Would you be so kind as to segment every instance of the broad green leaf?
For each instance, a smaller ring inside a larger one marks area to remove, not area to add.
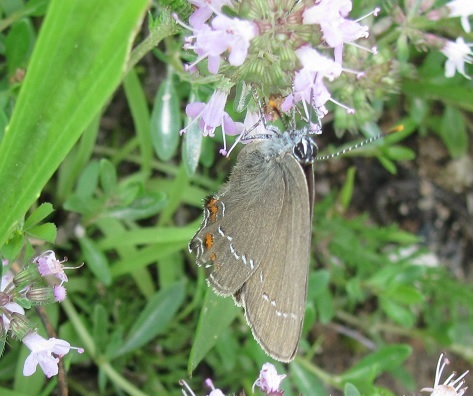
[[[48,216],[54,211],[53,207],[51,203],[43,203],[37,208],[31,214],[26,220],[23,227],[23,230],[27,230],[31,227],[37,224],[43,220]]]
[[[30,20],[25,18],[14,23],[8,33],[5,45],[6,51],[5,55],[7,60],[8,74],[13,75],[17,69],[22,69],[26,68],[28,59],[30,56],[34,45],[35,37],[35,33]]]
[[[181,123],[180,106],[176,91],[174,87],[173,75],[170,71],[167,77],[161,84],[157,92],[151,116],[151,126],[150,128],[153,145],[158,158],[166,162],[175,155],[179,142],[179,132],[181,128]]]
[[[128,205],[113,208],[107,211],[107,214],[112,217],[119,219],[136,220],[148,218],[156,214],[164,208],[168,201],[164,193],[157,192],[155,193],[144,194],[138,197]]]
[[[437,129],[437,132],[441,137],[448,149],[450,154],[453,158],[457,158],[467,154],[468,148],[468,133],[466,129],[465,121],[461,112],[452,106],[447,106],[441,120],[440,128]]]
[[[116,170],[113,164],[109,161],[103,158],[100,162],[100,184],[103,191],[105,195],[109,195],[113,193],[116,188],[117,184],[117,175]]]
[[[215,344],[219,338],[221,333],[228,330],[229,325],[233,321],[240,311],[236,306],[232,298],[223,298],[215,294],[210,287],[206,289],[206,294],[201,311],[188,363],[188,371],[190,375],[207,353]]]
[[[52,0],[50,4],[28,67],[27,73],[7,131],[0,147],[0,211],[2,218],[0,225],[0,246],[4,243],[8,236],[40,194],[42,189],[81,134],[100,110],[120,83],[134,36],[148,4],[148,0],[67,0]]]
[[[57,234],[57,229],[55,224],[51,223],[46,223],[31,227],[27,232],[28,235],[37,239],[53,243],[55,242]]]
[[[148,302],[146,306],[136,320],[136,321],[123,345],[117,353],[119,355],[132,351],[146,344],[159,334],[165,330],[174,317],[184,300],[185,294],[185,283],[181,281],[156,293]]]
[[[354,366],[341,375],[342,383],[349,382],[355,383],[358,387],[362,383],[370,384],[383,372],[401,364],[408,358],[412,350],[410,346],[406,345],[390,345],[382,347],[358,361]]]
[[[361,396],[360,392],[358,390],[354,385],[350,383],[346,383],[344,387],[344,396]]]
[[[382,297],[380,300],[380,305],[382,309],[388,317],[401,326],[405,328],[410,328],[414,325],[416,318],[414,314],[407,308],[392,300],[391,299]]]
[[[436,79],[431,81],[427,80],[406,80],[402,83],[401,90],[408,97],[418,97],[433,100],[437,100],[456,107],[462,109],[472,112],[473,110],[473,95],[471,95],[471,87],[466,84],[453,84],[446,78],[440,81],[437,77]]]

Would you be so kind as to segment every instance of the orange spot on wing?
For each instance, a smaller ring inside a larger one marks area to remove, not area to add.
[[[210,213],[210,218],[211,222],[215,222],[219,210],[217,206],[218,199],[212,198],[207,202],[206,206]]]
[[[213,246],[213,235],[209,233],[206,233],[204,239],[204,243],[206,248],[209,249]]]

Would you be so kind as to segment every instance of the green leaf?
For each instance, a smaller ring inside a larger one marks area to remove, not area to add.
[[[97,303],[94,308],[93,317],[93,338],[94,342],[98,349],[98,354],[104,353],[106,349],[107,345],[108,337],[108,325],[109,327],[108,313],[103,305]]]
[[[344,396],[361,396],[360,392],[358,390],[354,385],[350,383],[346,383],[344,387]]]
[[[197,122],[192,122],[193,118],[189,117],[188,116],[186,121],[188,126],[185,133],[184,138],[183,146],[182,147],[185,167],[188,176],[192,176],[194,174],[198,164],[201,153],[202,145],[202,133]],[[195,87],[191,92],[189,99],[189,103],[197,102],[202,101],[198,95],[198,91]]]
[[[92,240],[87,237],[83,237],[79,239],[79,243],[82,251],[84,255],[85,264],[92,272],[97,278],[107,286],[111,285],[111,275],[108,261],[105,255],[97,246]]]
[[[467,132],[464,118],[461,112],[452,106],[447,106],[441,120],[440,128],[437,129],[437,132],[441,137],[448,149],[450,154],[453,158],[457,158],[467,154],[468,148],[468,132]]]
[[[379,375],[385,371],[390,370],[394,367],[401,365],[411,354],[412,348],[407,345],[390,345],[379,348],[378,350],[363,358],[341,376],[342,382],[350,382],[354,383],[358,386],[362,383],[371,384]]]
[[[148,4],[148,0],[67,0],[51,0],[32,56],[29,63],[27,73],[6,134],[0,146],[0,211],[2,218],[0,225],[0,247],[5,242],[9,233],[21,220],[68,152],[120,83],[134,36]]]
[[[16,230],[11,237],[1,248],[1,252],[5,259],[12,261],[17,257],[22,248],[24,243],[24,239],[22,233]]]
[[[221,333],[226,330],[230,324],[240,312],[239,308],[235,305],[232,298],[223,298],[215,294],[210,287],[207,289],[203,305],[201,311],[188,363],[188,371],[190,375],[207,353],[215,344],[219,338]]]
[[[467,84],[453,84],[448,78],[440,79],[437,77],[431,80],[404,80],[401,88],[403,93],[408,97],[414,98],[417,97],[440,101],[453,106],[472,112],[473,110],[473,95],[471,95],[471,87]]]
[[[103,158],[100,162],[100,184],[103,191],[105,195],[109,195],[113,193],[116,188],[117,184],[117,175],[116,170],[113,164],[109,161]]]
[[[14,74],[17,69],[22,69],[26,68],[28,60],[31,54],[35,40],[35,33],[30,20],[25,18],[14,23],[11,27],[5,42],[8,73],[10,75]]]
[[[405,328],[411,328],[414,324],[416,319],[414,314],[408,309],[397,303],[393,301],[388,298],[383,298],[383,296],[380,300],[380,305],[382,309],[388,316],[390,318],[394,321],[400,325]]]
[[[43,203],[37,208],[31,214],[26,220],[23,226],[23,230],[26,231],[33,226],[37,224],[43,220],[48,216],[54,211],[53,207],[51,203]]]
[[[167,205],[168,201],[164,193],[157,192],[155,193],[144,194],[137,197],[130,205],[113,208],[107,211],[107,214],[112,217],[119,219],[134,220],[138,220],[151,217],[159,212]]]
[[[138,317],[122,347],[117,353],[117,356],[134,350],[144,345],[166,329],[182,304],[185,296],[185,283],[181,281],[156,293],[148,302],[146,306]]]
[[[179,142],[179,132],[181,128],[180,106],[178,97],[174,87],[173,77],[173,73],[168,73],[167,77],[161,84],[156,95],[151,118],[151,136],[154,148],[157,155],[162,161],[167,161],[175,155]]]
[[[299,364],[297,360],[296,360],[290,364],[290,373],[293,378],[296,385],[298,389],[298,394],[305,395],[327,395],[326,391],[323,385],[319,379],[313,374],[303,366]],[[284,387],[284,381],[283,384]]]
[[[339,196],[339,200],[341,203],[342,207],[346,210],[349,206],[353,194],[354,182],[355,178],[356,168],[352,167],[351,166],[348,170],[345,182]]]
[[[52,243],[54,243],[56,239],[57,233],[57,229],[55,224],[51,223],[46,223],[31,227],[27,232],[28,235],[34,238]]]

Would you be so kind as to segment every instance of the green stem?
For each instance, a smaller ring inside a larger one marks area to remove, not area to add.
[[[118,387],[133,396],[146,396],[146,394],[142,392],[117,372],[106,359],[104,356],[98,356],[96,348],[92,337],[84,324],[75,308],[70,300],[67,299],[60,304],[66,313],[83,344],[83,346],[87,353],[94,361],[97,366],[104,371],[112,382]]]

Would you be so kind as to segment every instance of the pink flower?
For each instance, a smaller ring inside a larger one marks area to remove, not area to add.
[[[465,382],[463,379],[468,373],[470,371],[467,371],[461,375],[461,376],[454,380],[455,373],[451,374],[445,381],[443,384],[440,384],[440,379],[442,375],[444,369],[446,365],[450,363],[447,358],[444,359],[442,365],[442,359],[445,355],[442,353],[439,358],[436,370],[436,374],[433,388],[425,388],[421,389],[421,392],[429,392],[433,396],[463,396],[467,388],[467,387],[462,388]]]
[[[221,8],[225,5],[231,5],[231,0],[190,0],[189,2],[194,5],[198,7],[191,15],[189,18],[189,22],[191,26],[195,27],[199,26],[203,24],[211,17],[214,12],[220,12]]]
[[[453,0],[445,5],[450,9],[450,17],[460,17],[462,26],[465,32],[469,33],[471,30],[470,21],[469,23],[468,17],[473,14],[473,0]]]
[[[8,302],[1,307],[3,312],[2,316],[3,326],[5,330],[5,334],[9,330],[10,326],[11,315],[10,314],[14,312],[24,315],[25,313],[24,309],[18,304],[14,302]],[[12,283],[13,279],[13,274],[9,271],[4,275],[2,276],[1,281],[0,288],[0,292],[3,292]]]
[[[252,22],[228,17],[222,14],[215,17],[211,23],[211,28],[209,25],[201,23],[193,27],[187,26],[178,21],[184,27],[192,30],[193,34],[186,39],[185,49],[192,49],[197,53],[198,57],[193,63],[187,66],[188,70],[192,69],[195,65],[207,57],[208,63],[208,69],[210,73],[214,74],[218,73],[221,61],[220,57],[225,51],[229,51],[228,63],[233,66],[240,66],[246,58],[251,39],[255,36],[257,31],[256,27]]]
[[[220,389],[216,388],[215,387],[211,379],[209,378],[207,379],[206,379],[205,383],[211,390],[210,394],[207,396],[225,396],[223,392]]]
[[[279,388],[281,382],[287,375],[278,375],[275,366],[270,363],[265,363],[261,369],[259,377],[253,385],[253,392],[255,386],[259,387],[262,391],[269,395],[281,395],[284,393]]]
[[[296,73],[294,80],[294,92],[287,96],[281,107],[281,109],[285,112],[294,106],[297,102],[302,102],[306,119],[310,120],[310,114],[309,107],[314,107],[316,110],[319,117],[326,115],[328,111],[325,106],[325,103],[331,99],[331,95],[325,86],[322,80],[322,76],[310,71],[306,69],[303,69]]]
[[[303,46],[295,51],[298,58],[303,68],[310,72],[318,73],[323,77],[327,77],[331,81],[336,78],[340,76],[342,69],[341,65],[329,58],[322,55],[314,49],[308,46]]]
[[[465,43],[464,39],[459,36],[455,42],[450,41],[446,41],[445,46],[440,50],[447,58],[445,65],[445,76],[448,78],[453,77],[456,70],[465,77],[469,79],[472,78],[466,74],[464,68],[464,63],[472,63],[473,59],[471,47],[473,44],[469,43]]]
[[[60,339],[52,338],[46,340],[35,332],[32,332],[25,336],[21,341],[32,351],[26,359],[24,364],[23,375],[28,376],[32,375],[36,370],[38,363],[45,374],[49,378],[55,375],[57,375],[59,358],[52,356],[52,353],[62,357],[64,355],[68,353],[71,348],[68,342]]]
[[[53,288],[54,300],[58,302],[59,302],[63,301],[66,297],[67,293],[66,289],[61,285],[54,285]]]
[[[64,266],[61,264],[66,261],[61,261],[57,260],[55,254],[52,250],[50,250],[43,253],[34,260],[37,264],[39,273],[43,276],[48,276],[52,275],[61,280],[61,284],[68,281],[68,279],[64,271]]]
[[[369,34],[368,27],[361,25],[356,21],[345,19],[352,8],[351,0],[322,0],[306,10],[303,15],[303,24],[319,24],[324,38],[328,45],[334,49],[335,61],[340,64],[342,63],[342,51],[344,43],[351,43],[360,38],[367,38]],[[378,13],[379,9],[374,9],[369,15]],[[371,49],[363,48],[369,51],[375,53],[376,49]]]
[[[215,129],[220,126],[222,127],[222,132],[224,144],[224,148],[219,151],[224,155],[227,155],[225,134],[233,135],[237,133],[238,124],[234,122],[228,114],[224,110],[228,94],[222,91],[215,91],[207,104],[200,102],[189,103],[186,108],[186,114],[194,119],[187,127],[180,131],[181,135],[186,132],[187,128],[195,122],[199,120],[199,126],[205,136],[215,137]]]
[[[220,37],[225,40],[227,48],[230,53],[228,60],[232,66],[238,66],[242,65],[246,57],[250,42],[256,36],[256,26],[251,22],[234,18],[230,18],[224,15],[217,15],[212,22],[212,26],[216,31],[220,32]]]

